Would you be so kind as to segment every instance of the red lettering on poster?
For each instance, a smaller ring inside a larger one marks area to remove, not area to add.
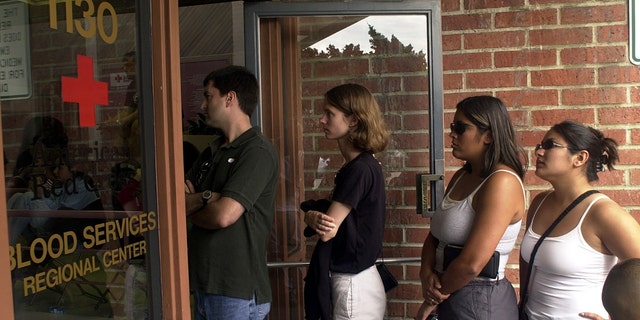
[[[96,127],[95,112],[95,105],[108,105],[108,84],[105,82],[94,81],[93,59],[89,57],[81,55],[77,55],[78,74],[78,78],[62,77],[62,100],[65,102],[74,102],[79,104],[79,123],[80,127]]]

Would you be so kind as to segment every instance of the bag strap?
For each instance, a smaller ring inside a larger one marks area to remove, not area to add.
[[[553,230],[570,211],[587,197],[591,195],[600,192],[597,190],[588,190],[575,199],[572,203],[567,206],[564,210],[547,229],[541,236],[535,244],[531,253],[528,265],[527,274],[525,279],[524,286],[521,286],[522,295],[522,300],[519,307],[520,309],[520,313],[523,314],[526,301],[528,288],[535,257],[537,252],[543,241]]]

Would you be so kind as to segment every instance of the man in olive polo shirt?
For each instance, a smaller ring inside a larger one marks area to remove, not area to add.
[[[201,105],[207,124],[221,131],[221,137],[213,141],[202,153],[186,177],[186,212],[191,225],[189,232],[189,263],[191,288],[195,295],[195,319],[243,319],[264,319],[270,311],[271,295],[269,278],[266,263],[266,256],[275,208],[275,188],[278,177],[278,158],[274,147],[249,120],[258,102],[258,83],[254,75],[243,67],[231,66],[210,73],[204,80],[204,99]]]

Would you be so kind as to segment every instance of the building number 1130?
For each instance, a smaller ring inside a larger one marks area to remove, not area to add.
[[[117,15],[113,5],[106,1],[100,2],[96,10],[93,0],[64,0],[64,20],[66,23],[66,33],[74,33],[74,29],[81,36],[85,38],[91,38],[95,37],[97,31],[103,41],[109,44],[113,44],[117,38],[118,28],[118,24]],[[56,2],[60,0],[49,0],[50,28],[58,30],[58,15]],[[111,31],[108,35],[104,23],[105,14],[111,18]],[[74,6],[82,10],[82,18],[73,19],[73,12]]]

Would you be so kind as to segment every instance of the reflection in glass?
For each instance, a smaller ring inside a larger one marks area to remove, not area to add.
[[[288,251],[276,250],[269,255],[270,261],[308,261],[317,238],[305,239],[301,232],[303,225],[297,206],[304,200],[330,197],[336,171],[344,164],[337,147],[326,140],[319,122],[322,112],[324,92],[338,84],[351,82],[363,85],[373,93],[382,110],[392,135],[387,150],[375,156],[383,165],[386,177],[387,199],[388,224],[403,224],[415,214],[415,173],[429,171],[429,70],[427,61],[427,20],[425,16],[307,16],[291,18],[265,19],[261,22],[261,39],[272,42],[280,31],[282,43],[260,43],[261,71],[277,68],[275,61],[282,61],[283,75],[282,102],[276,99],[263,102],[264,112],[279,115],[285,132],[273,139],[283,139],[286,178],[286,202],[292,204],[277,212],[276,225],[284,224],[288,227],[274,230],[272,247],[279,248],[286,242]],[[303,317],[302,297],[304,268],[274,269],[271,279],[275,284],[272,314],[279,319],[298,319]],[[273,95],[279,88],[263,82],[263,91]],[[284,105],[282,112],[270,103]],[[296,49],[279,51],[272,48],[290,48]],[[302,179],[301,185],[296,184],[295,177]]]
[[[71,1],[0,1],[0,10],[3,14],[0,32],[0,89],[1,107],[10,234],[11,272],[16,319],[42,319],[53,313],[90,319],[111,318],[145,319],[149,316],[147,253],[154,252],[147,242],[147,236],[157,228],[157,217],[143,208],[141,179],[140,135],[137,110],[142,105],[138,98],[136,78],[136,27],[135,2],[103,1],[98,7]],[[31,90],[29,95],[18,94],[22,78],[9,79],[8,74],[23,76]]]

